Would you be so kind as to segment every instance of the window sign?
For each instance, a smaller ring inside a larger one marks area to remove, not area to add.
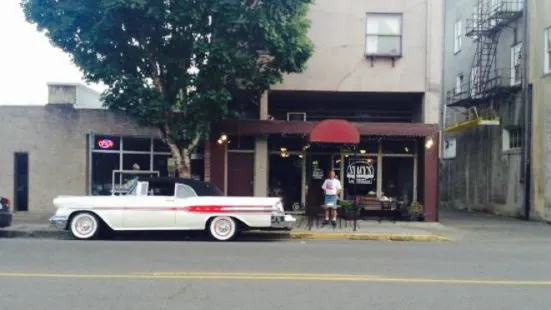
[[[312,178],[316,180],[322,180],[324,176],[323,170],[319,167],[319,162],[317,161],[313,161],[312,164]]]
[[[100,135],[96,136],[95,135],[93,148],[96,150],[101,151],[118,151],[120,148],[120,137],[112,136],[98,136]]]
[[[353,159],[349,159],[349,161],[346,172],[346,176],[349,184],[370,185],[375,183],[375,167],[372,160],[368,159],[361,159],[357,160]]]
[[[112,149],[114,145],[114,144],[113,140],[109,139],[103,139],[98,141],[98,147],[102,149]]]

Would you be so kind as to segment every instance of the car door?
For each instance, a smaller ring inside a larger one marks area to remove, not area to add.
[[[192,210],[196,205],[196,200],[198,196],[194,189],[190,186],[185,184],[176,184],[175,191],[175,195],[176,203],[175,207],[176,211],[176,225],[182,229],[203,229],[204,227],[205,217],[209,215],[203,212],[198,212],[190,211],[190,206]]]
[[[123,223],[124,229],[133,230],[158,230],[173,229],[175,226],[175,196],[156,195],[150,190],[147,181],[139,184],[137,191],[138,195],[134,196],[128,196],[124,207],[123,216]]]

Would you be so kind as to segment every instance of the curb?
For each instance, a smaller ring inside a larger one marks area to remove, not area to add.
[[[452,241],[452,239],[438,235],[418,235],[413,234],[409,235],[395,234],[381,234],[359,233],[321,233],[299,232],[291,232],[289,235],[289,239],[298,239],[321,240],[354,240],[377,241],[423,241],[427,242],[444,241]]]
[[[242,235],[242,239],[255,240],[345,240],[374,241],[423,241],[425,242],[450,241],[454,240],[444,236],[431,234],[420,235],[422,234],[399,234],[351,233],[330,233],[308,232],[273,232],[251,231]],[[38,239],[55,239],[59,240],[72,239],[69,233],[64,231],[48,230],[0,230],[0,238],[15,238]]]

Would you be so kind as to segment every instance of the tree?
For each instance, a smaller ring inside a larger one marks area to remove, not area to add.
[[[313,46],[307,35],[310,24],[306,16],[311,0],[114,0],[23,0],[22,5],[27,21],[37,25],[37,29],[44,32],[53,45],[68,53],[82,72],[87,82],[103,82],[109,88],[102,95],[106,108],[125,113],[142,125],[157,127],[163,140],[168,144],[181,176],[190,176],[190,159],[200,140],[207,137],[212,123],[231,117],[239,117],[242,105],[251,102],[258,103],[262,93],[275,83],[280,82],[284,74],[302,72],[313,51]],[[237,101],[241,105],[233,105],[229,103]]]

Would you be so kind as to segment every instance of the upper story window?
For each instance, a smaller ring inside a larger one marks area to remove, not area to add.
[[[544,36],[545,42],[544,41],[545,50],[545,54],[544,65],[545,65],[544,69],[544,73],[547,74],[551,73],[551,27],[548,27],[545,31],[545,38]]]
[[[460,52],[462,48],[462,34],[463,36],[462,29],[462,21],[460,20],[458,21],[456,21],[454,28],[454,53],[456,54]]]
[[[462,91],[462,87],[464,80],[464,75],[461,73],[456,76],[456,85],[455,90],[456,94],[460,94]]]
[[[522,140],[523,140],[521,127],[517,126],[511,126],[503,129],[502,133],[503,151],[508,151],[512,150],[519,149],[522,147]]]
[[[521,82],[522,70],[521,62],[522,56],[522,43],[521,43],[514,45],[511,49],[511,84],[512,86],[519,85]]]
[[[389,56],[398,57],[402,55],[402,21],[403,17],[401,13],[366,13],[366,56]]]

